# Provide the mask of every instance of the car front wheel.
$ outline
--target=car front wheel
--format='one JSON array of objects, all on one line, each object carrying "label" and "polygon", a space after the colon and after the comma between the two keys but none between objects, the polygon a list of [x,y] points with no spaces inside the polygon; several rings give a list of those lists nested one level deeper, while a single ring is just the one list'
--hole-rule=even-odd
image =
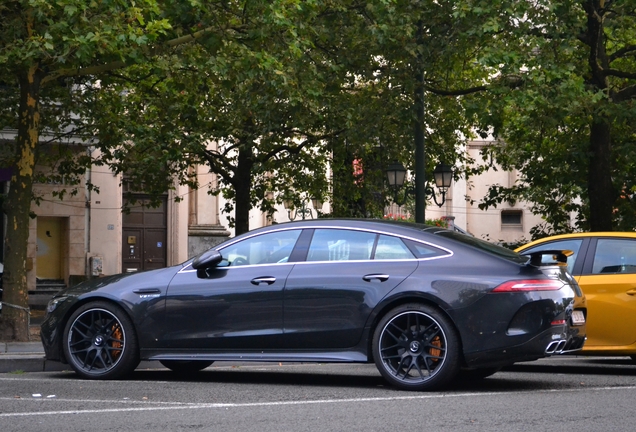
[{"label": "car front wheel", "polygon": [[108,302],[96,301],[84,305],[72,314],[65,327],[63,338],[63,348],[66,359],[75,372],[84,378],[93,379],[116,379],[132,372],[137,366],[139,362],[139,351],[133,324],[125,312],[119,307]]},{"label": "car front wheel", "polygon": [[459,370],[460,346],[457,334],[452,324],[441,312],[434,308],[423,304],[406,304],[393,309],[382,318],[375,331],[373,339],[373,352],[375,363],[380,373],[391,384],[404,390],[433,390],[448,384],[455,378]]}]

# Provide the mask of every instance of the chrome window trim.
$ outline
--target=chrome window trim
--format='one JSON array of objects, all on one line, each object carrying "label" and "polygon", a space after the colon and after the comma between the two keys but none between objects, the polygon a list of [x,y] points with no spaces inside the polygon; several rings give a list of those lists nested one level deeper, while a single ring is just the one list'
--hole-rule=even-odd
[{"label": "chrome window trim", "polygon": [[[284,263],[272,263],[256,264],[252,264],[237,266],[231,267],[233,266],[218,267],[216,268],[223,269],[227,269],[225,270],[233,269],[248,268],[266,266],[277,266],[292,265],[299,264],[299,262],[286,262]],[[182,273],[190,273],[198,271],[192,268],[192,263],[188,263],[184,268],[180,270],[177,274]]]},{"label": "chrome window trim", "polygon": [[[330,261],[326,260],[320,261],[302,261],[290,263],[280,263],[258,264],[235,266],[219,267],[219,269],[232,270],[265,266],[301,265],[324,264],[335,264],[358,263],[388,263],[393,262],[397,263],[402,262],[421,262],[447,258],[451,255],[442,255],[428,258],[399,259],[367,260],[344,260]],[[190,264],[177,273],[189,273],[196,272],[196,270],[190,268]]]},{"label": "chrome window trim", "polygon": [[[350,227],[338,225],[334,226],[312,225],[304,225],[301,227],[282,227],[262,232],[247,236],[227,244],[218,251],[221,251],[233,245],[239,241],[247,240],[256,236],[279,232],[294,230],[315,229],[335,229],[367,232],[379,235],[385,235],[408,240],[425,245],[433,247],[446,253],[447,254],[428,258],[394,259],[372,260],[373,259],[362,260],[324,261],[302,261],[290,263],[274,263],[256,264],[233,267],[221,267],[224,269],[233,269],[255,267],[266,266],[275,266],[291,264],[296,265],[323,263],[350,263],[373,262],[394,262],[427,261],[441,259],[451,257],[454,255],[453,251],[439,245],[409,236],[404,236],[391,232],[370,228]],[[191,263],[190,263],[177,273],[195,272],[197,270],[191,269]]]}]

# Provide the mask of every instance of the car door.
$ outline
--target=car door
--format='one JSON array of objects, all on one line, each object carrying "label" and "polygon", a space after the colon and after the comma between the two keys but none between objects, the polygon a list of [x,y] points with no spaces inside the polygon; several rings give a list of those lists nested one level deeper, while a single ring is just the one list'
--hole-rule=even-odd
[{"label": "car door", "polygon": [[417,260],[401,240],[397,237],[350,229],[315,229],[308,249],[306,261],[297,263],[288,277],[284,292],[284,324],[286,345],[290,348],[319,349],[333,349],[353,347],[360,341],[367,318],[375,305],[417,268]]},{"label": "car door", "polygon": [[282,347],[283,321],[283,289],[286,279],[295,264],[287,262],[302,230],[295,229],[261,234],[241,240],[220,249],[223,259],[222,263],[213,268],[197,271],[188,266],[174,277],[167,290],[165,317],[168,323],[168,330],[163,336],[163,346],[172,348],[207,349],[257,349],[278,348]]},{"label": "car door", "polygon": [[582,275],[577,279],[586,296],[588,304],[587,339],[586,346],[627,346],[636,342],[636,239],[610,237],[604,238],[600,237],[590,247]]}]

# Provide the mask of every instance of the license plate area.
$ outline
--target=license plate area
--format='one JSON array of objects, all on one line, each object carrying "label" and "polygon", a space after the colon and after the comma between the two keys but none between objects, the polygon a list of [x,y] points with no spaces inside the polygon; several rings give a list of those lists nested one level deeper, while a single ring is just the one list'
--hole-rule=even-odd
[{"label": "license plate area", "polygon": [[574,310],[571,317],[572,325],[581,325],[585,324],[585,316],[582,310]]}]

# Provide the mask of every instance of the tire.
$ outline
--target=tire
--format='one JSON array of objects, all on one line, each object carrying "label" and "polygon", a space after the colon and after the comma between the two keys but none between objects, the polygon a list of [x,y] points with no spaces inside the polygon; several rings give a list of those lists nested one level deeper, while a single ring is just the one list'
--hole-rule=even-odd
[{"label": "tire", "polygon": [[422,304],[405,304],[390,311],[381,319],[374,333],[372,350],[376,366],[383,377],[392,385],[401,389],[417,391],[433,390],[445,386],[455,379],[459,371],[460,345],[457,333],[450,321],[438,309]]},{"label": "tire", "polygon": [[163,360],[159,362],[165,367],[171,370],[176,373],[181,374],[190,374],[198,372],[204,369],[213,364],[213,361],[197,360],[190,361],[186,360]]},{"label": "tire", "polygon": [[63,349],[66,360],[75,372],[83,378],[92,379],[115,379],[120,378],[132,372],[139,363],[139,350],[136,336],[132,322],[126,313],[119,307],[111,303],[103,301],[95,301],[82,306],[72,314],[65,326],[63,337]]},{"label": "tire", "polygon": [[461,381],[462,380],[469,381],[485,379],[486,378],[493,375],[502,369],[501,367],[488,367],[490,368],[466,369],[461,369],[458,375],[457,380]]}]

